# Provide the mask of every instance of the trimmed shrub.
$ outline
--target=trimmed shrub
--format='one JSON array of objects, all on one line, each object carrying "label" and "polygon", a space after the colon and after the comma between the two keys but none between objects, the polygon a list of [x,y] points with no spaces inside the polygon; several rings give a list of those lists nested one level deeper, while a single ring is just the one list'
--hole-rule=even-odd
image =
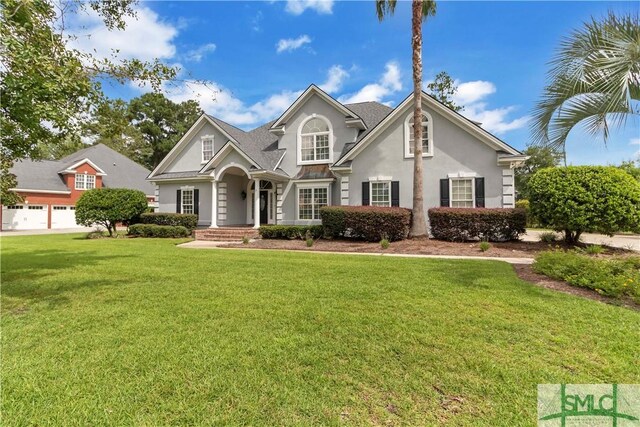
[{"label": "trimmed shrub", "polygon": [[576,243],[583,232],[596,232],[610,235],[619,231],[640,231],[640,184],[630,175],[615,167],[591,166],[572,166],[539,170],[529,181],[531,212],[542,225],[564,232],[566,243]]},{"label": "trimmed shrub", "polygon": [[323,232],[323,227],[320,225],[300,226],[294,225],[267,225],[259,227],[259,233],[263,239],[287,239],[292,240],[296,239],[305,240],[308,238],[316,239],[322,236]]},{"label": "trimmed shrub", "polygon": [[160,225],[152,224],[134,224],[129,227],[129,236],[153,238],[179,238],[191,236],[191,231],[183,226]]},{"label": "trimmed shrub", "polygon": [[538,222],[531,212],[529,200],[525,199],[522,199],[515,202],[515,207],[518,208],[524,209],[526,213],[527,217],[527,227],[536,227],[538,226]]},{"label": "trimmed shrub", "polygon": [[153,213],[146,213],[141,215],[140,222],[146,224],[166,225],[173,226],[183,226],[192,232],[197,226],[198,220],[198,216],[194,214],[166,213],[159,213],[155,212]]},{"label": "trimmed shrub", "polygon": [[534,271],[556,279],[563,280],[572,285],[592,289],[603,295],[614,297],[629,296],[640,304],[640,257],[613,258],[609,259],[596,258],[573,251],[547,251],[541,253],[537,256],[533,265]]},{"label": "trimmed shrub", "polygon": [[126,226],[137,221],[141,214],[147,209],[148,205],[147,199],[143,191],[120,188],[96,188],[84,192],[76,203],[75,215],[77,224],[87,226],[100,225],[106,228],[110,237],[116,232],[116,224],[121,223]]},{"label": "trimmed shrub", "polygon": [[437,239],[451,241],[465,241],[472,240],[497,241],[517,240],[521,234],[526,233],[526,212],[522,209],[513,209],[499,208],[495,209],[483,208],[433,208],[428,210],[432,236]]},{"label": "trimmed shrub", "polygon": [[479,246],[479,248],[481,252],[485,252],[489,250],[491,248],[491,244],[490,243],[486,241],[482,241]]},{"label": "trimmed shrub", "polygon": [[352,206],[342,206],[340,207],[322,207],[320,213],[324,230],[324,236],[328,238],[346,238],[376,242],[384,238],[390,241],[394,241],[406,239],[409,233],[411,220],[411,210],[397,207]]},{"label": "trimmed shrub", "polygon": [[380,242],[381,249],[385,250],[389,248],[390,244],[389,240],[385,238],[383,238]]}]

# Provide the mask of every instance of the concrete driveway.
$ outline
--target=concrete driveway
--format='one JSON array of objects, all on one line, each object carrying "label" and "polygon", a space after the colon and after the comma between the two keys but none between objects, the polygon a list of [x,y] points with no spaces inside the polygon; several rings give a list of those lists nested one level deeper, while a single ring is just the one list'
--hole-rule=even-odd
[{"label": "concrete driveway", "polygon": [[[628,249],[640,252],[640,235],[628,234],[620,234],[610,237],[605,235],[588,233],[583,233],[580,238],[581,241],[588,244],[594,244],[605,245],[618,248]],[[549,230],[527,230],[527,232],[522,239],[525,241],[538,241],[541,234]],[[563,233],[557,233],[560,239]]]},{"label": "concrete driveway", "polygon": [[79,227],[81,228],[57,229],[48,229],[26,230],[9,230],[0,232],[0,237],[20,236],[35,235],[58,234],[76,233],[83,232],[87,233],[96,229],[92,227]]}]

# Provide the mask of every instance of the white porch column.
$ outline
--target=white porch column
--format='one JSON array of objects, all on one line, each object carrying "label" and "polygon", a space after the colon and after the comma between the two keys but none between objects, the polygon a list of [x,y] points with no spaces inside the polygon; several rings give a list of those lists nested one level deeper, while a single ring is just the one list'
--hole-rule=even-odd
[{"label": "white porch column", "polygon": [[255,178],[254,185],[254,228],[260,228],[260,180]]},{"label": "white porch column", "polygon": [[513,208],[515,205],[515,194],[514,173],[514,169],[508,168],[510,169],[503,169],[502,174],[503,185],[502,200],[502,208]]},{"label": "white porch column", "polygon": [[340,185],[341,197],[340,202],[341,200],[341,205],[346,206],[344,205],[349,205],[349,176],[341,176],[340,181]]},{"label": "white porch column", "polygon": [[217,228],[217,217],[218,193],[217,188],[218,184],[216,180],[212,182],[211,206],[211,224],[209,228]]},{"label": "white porch column", "polygon": [[281,183],[277,183],[279,184],[276,184],[276,224],[281,224],[283,220],[283,186]]}]

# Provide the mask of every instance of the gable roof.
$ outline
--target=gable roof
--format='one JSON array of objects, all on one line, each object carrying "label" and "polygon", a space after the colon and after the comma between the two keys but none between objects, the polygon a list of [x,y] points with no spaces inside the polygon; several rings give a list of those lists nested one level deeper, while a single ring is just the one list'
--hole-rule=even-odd
[{"label": "gable roof", "polygon": [[278,119],[274,121],[270,128],[271,130],[279,127],[286,123],[286,122],[298,109],[304,102],[314,94],[319,96],[344,114],[346,118],[358,119],[362,120],[362,118],[348,108],[343,104],[339,102],[314,84],[311,84],[294,102],[293,104],[286,109]]},{"label": "gable roof", "polygon": [[90,163],[102,176],[103,186],[111,188],[127,188],[140,190],[152,197],[155,193],[155,187],[145,179],[149,172],[147,169],[112,149],[102,144],[98,144],[80,150],[59,160],[42,160],[38,161],[27,159],[18,160],[11,169],[11,173],[15,174],[17,179],[17,190],[31,190],[65,192],[71,191],[64,182],[61,172],[69,172],[74,168],[84,163]]},{"label": "gable roof", "polygon": [[[470,120],[459,113],[449,108],[422,90],[422,102],[425,103],[435,111],[463,129],[477,137],[481,141],[493,148],[497,151],[516,156],[522,155],[522,153],[495,136],[484,129],[476,122]],[[367,129],[366,133],[360,135],[356,142],[345,148],[339,159],[334,165],[338,166],[342,165],[352,160],[378,135],[397,118],[401,111],[413,101],[413,94],[411,94],[400,103],[396,108],[392,110],[373,128]]]},{"label": "gable roof", "polygon": [[147,195],[155,195],[155,186],[146,180],[149,170],[120,153],[110,148],[103,144],[97,144],[78,151],[59,160],[60,162],[70,166],[79,161],[85,159],[89,159],[103,170],[106,176],[103,176],[103,186],[110,188],[125,188],[136,189],[142,191]]}]

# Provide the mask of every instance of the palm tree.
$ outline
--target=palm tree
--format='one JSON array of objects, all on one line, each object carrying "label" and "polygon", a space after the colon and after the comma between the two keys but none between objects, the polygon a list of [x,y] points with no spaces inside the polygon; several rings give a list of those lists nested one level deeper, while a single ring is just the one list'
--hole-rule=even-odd
[{"label": "palm tree", "polygon": [[566,138],[571,130],[580,123],[584,125],[587,132],[595,136],[601,133],[606,144],[612,126],[617,127],[623,126],[629,118],[640,114],[638,103],[640,99],[640,33],[638,16],[627,15],[619,17],[611,13],[602,22],[593,19],[561,42],[558,52],[552,61],[549,76],[550,82],[534,110],[532,126],[533,135],[536,142],[564,151]]},{"label": "palm tree", "polygon": [[[410,237],[422,237],[427,235],[427,230],[424,207],[423,194],[422,127],[422,107],[421,103],[422,95],[422,21],[436,13],[436,2],[432,0],[412,0],[412,61],[414,89],[413,93],[414,111],[414,165],[412,223]],[[376,9],[378,18],[381,22],[386,15],[394,15],[397,0],[376,0]]]}]

